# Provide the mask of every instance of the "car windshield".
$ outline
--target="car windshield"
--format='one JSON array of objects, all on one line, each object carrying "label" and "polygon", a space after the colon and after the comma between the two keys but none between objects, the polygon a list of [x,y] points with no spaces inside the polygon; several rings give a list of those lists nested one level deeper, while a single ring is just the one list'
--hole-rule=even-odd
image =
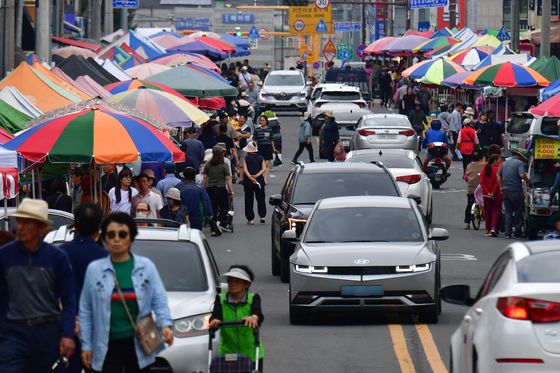
[{"label": "car windshield", "polygon": [[560,260],[560,251],[552,251],[550,252],[546,252],[533,255],[527,257],[518,262],[517,269],[518,281],[524,283],[551,283],[560,282],[560,271],[558,271],[558,263]]},{"label": "car windshield", "polygon": [[362,98],[360,94],[361,93],[348,91],[347,92],[339,91],[324,91],[321,96],[322,101],[323,100],[336,101],[354,101],[361,100]]},{"label": "car windshield", "polygon": [[556,117],[546,117],[542,119],[541,128],[541,133],[547,135],[554,135],[556,136],[560,134],[560,128],[558,125],[558,121],[560,118]]},{"label": "car windshield", "polygon": [[154,262],[158,270],[166,290],[166,291],[187,292],[197,292],[208,290],[208,285],[205,268],[199,250],[198,246],[191,242],[177,241],[141,240],[137,240],[133,243],[132,252],[139,255],[147,257]]},{"label": "car windshield", "polygon": [[362,125],[364,127],[411,127],[410,123],[406,119],[396,118],[389,118],[382,117],[378,118],[369,118],[365,119]]},{"label": "car windshield", "polygon": [[265,84],[267,86],[304,86],[304,81],[300,75],[290,75],[272,74],[267,77]]},{"label": "car windshield", "polygon": [[369,207],[351,208],[333,208],[316,210],[309,221],[304,240],[305,243],[336,242],[417,242],[424,240],[416,214],[412,208]]},{"label": "car windshield", "polygon": [[[65,216],[51,213],[47,216],[52,223],[50,224],[52,228],[57,229],[62,226],[69,225],[73,224],[73,217],[69,216]],[[15,217],[8,216],[8,231],[11,231],[15,229],[16,219]],[[2,216],[0,219],[0,226],[2,229],[6,229],[5,225],[6,217]]]},{"label": "car windshield", "polygon": [[355,155],[348,159],[349,162],[364,162],[368,163],[373,161],[377,161],[382,162],[385,167],[390,168],[414,168],[414,160],[402,155],[385,155],[380,156],[377,154],[359,154]]},{"label": "car windshield", "polygon": [[325,78],[325,82],[344,82],[348,83],[355,82],[367,82],[367,77],[363,70],[359,69],[344,69],[340,70],[331,70],[327,71]]},{"label": "car windshield", "polygon": [[522,134],[528,132],[530,128],[531,124],[533,120],[533,116],[528,114],[514,114],[507,127],[507,132],[513,134]]},{"label": "car windshield", "polygon": [[399,193],[390,175],[386,173],[369,173],[361,172],[359,173],[313,173],[300,175],[295,188],[293,200],[293,204],[314,204],[320,199],[344,196],[362,196],[366,195],[373,196],[379,195],[384,196],[399,196]]}]

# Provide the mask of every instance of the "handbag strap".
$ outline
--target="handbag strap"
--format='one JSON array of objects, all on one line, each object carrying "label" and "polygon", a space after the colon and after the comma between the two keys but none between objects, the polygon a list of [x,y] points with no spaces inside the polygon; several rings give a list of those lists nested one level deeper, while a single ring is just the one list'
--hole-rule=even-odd
[{"label": "handbag strap", "polygon": [[136,324],[133,319],[125,299],[124,294],[123,294],[121,289],[117,278],[114,269],[113,269],[112,273],[118,293],[126,313],[130,322],[132,326],[135,331],[137,330]]}]

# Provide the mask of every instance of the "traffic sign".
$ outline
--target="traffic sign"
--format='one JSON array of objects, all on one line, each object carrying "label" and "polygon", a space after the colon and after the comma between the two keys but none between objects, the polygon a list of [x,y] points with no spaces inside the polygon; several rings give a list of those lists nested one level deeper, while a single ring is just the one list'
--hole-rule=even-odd
[{"label": "traffic sign", "polygon": [[[309,4],[308,6],[290,6],[289,13],[289,17],[290,33],[295,34],[295,36],[314,35],[318,33],[317,29],[321,21],[324,23],[326,30],[321,33],[333,33],[332,5],[324,9],[320,9],[313,4]],[[324,29],[321,24],[320,30]]]},{"label": "traffic sign", "polygon": [[331,39],[329,39],[327,43],[324,47],[322,51],[323,56],[324,56],[327,61],[331,61],[336,55],[336,53],[337,51],[335,46]]},{"label": "traffic sign", "polygon": [[356,55],[361,58],[363,58],[365,57],[364,50],[366,49],[367,45],[365,44],[361,44],[356,50]]},{"label": "traffic sign", "polygon": [[353,58],[353,47],[350,45],[338,45],[336,49],[337,49],[337,58],[341,60],[348,60]]},{"label": "traffic sign", "polygon": [[270,39],[271,36],[269,31],[265,28],[262,28],[258,30],[259,35],[262,40],[266,40]]},{"label": "traffic sign", "polygon": [[511,40],[511,39],[510,35],[505,27],[506,26],[502,26],[496,37],[499,40],[503,42],[504,41]]},{"label": "traffic sign", "polygon": [[326,33],[328,30],[327,26],[323,20],[321,19],[318,23],[316,27],[316,32],[319,33]]},{"label": "traffic sign", "polygon": [[259,39],[260,37],[260,36],[255,26],[253,26],[250,30],[248,35],[250,39]]},{"label": "traffic sign", "polygon": [[444,7],[448,6],[448,0],[409,0],[410,9],[430,8],[433,7]]},{"label": "traffic sign", "polygon": [[319,69],[320,67],[320,63],[318,62],[314,62],[312,66],[314,69]]},{"label": "traffic sign", "polygon": [[317,8],[322,9],[326,9],[330,4],[330,0],[314,0],[314,3]]},{"label": "traffic sign", "polygon": [[113,8],[117,9],[118,8],[124,8],[128,9],[133,8],[138,8],[138,0],[114,0],[112,1],[113,5]]}]

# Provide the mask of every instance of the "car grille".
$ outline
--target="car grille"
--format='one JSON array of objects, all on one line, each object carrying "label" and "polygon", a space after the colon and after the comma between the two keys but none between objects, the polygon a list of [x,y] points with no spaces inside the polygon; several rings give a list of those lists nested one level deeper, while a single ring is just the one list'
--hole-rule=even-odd
[{"label": "car grille", "polygon": [[295,95],[291,94],[284,93],[280,93],[278,94],[274,94],[272,95],[275,99],[280,100],[289,100]]},{"label": "car grille", "polygon": [[360,267],[356,266],[346,267],[332,267],[328,266],[328,274],[337,275],[378,275],[393,274],[397,273],[395,266],[368,266]]}]

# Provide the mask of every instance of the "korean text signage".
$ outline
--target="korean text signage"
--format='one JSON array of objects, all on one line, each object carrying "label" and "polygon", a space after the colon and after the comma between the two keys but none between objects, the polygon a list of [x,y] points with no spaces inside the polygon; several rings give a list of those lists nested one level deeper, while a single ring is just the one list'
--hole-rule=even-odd
[{"label": "korean text signage", "polygon": [[434,7],[444,7],[448,5],[448,0],[409,0],[409,4],[411,9],[429,8]]},{"label": "korean text signage", "polygon": [[359,23],[335,23],[334,26],[334,31],[343,32],[361,31],[361,24]]},{"label": "korean text signage", "polygon": [[255,18],[254,14],[247,14],[229,13],[226,13],[222,14],[222,23],[225,24],[252,24],[255,22]]},{"label": "korean text signage", "polygon": [[543,138],[537,138],[535,145],[535,159],[560,159],[560,140],[555,139]]},{"label": "korean text signage", "polygon": [[193,30],[210,31],[210,18],[175,18],[176,30]]},{"label": "korean text signage", "polygon": [[320,9],[314,4],[310,4],[306,6],[290,6],[289,13],[289,17],[290,33],[297,35],[311,35],[323,33],[327,33],[328,34],[333,33],[332,8],[330,5],[325,9]]},{"label": "korean text signage", "polygon": [[138,8],[138,0],[113,0],[113,8]]},{"label": "korean text signage", "polygon": [[337,58],[341,60],[349,60],[353,58],[354,50],[353,46],[351,45],[338,45],[337,48]]}]

